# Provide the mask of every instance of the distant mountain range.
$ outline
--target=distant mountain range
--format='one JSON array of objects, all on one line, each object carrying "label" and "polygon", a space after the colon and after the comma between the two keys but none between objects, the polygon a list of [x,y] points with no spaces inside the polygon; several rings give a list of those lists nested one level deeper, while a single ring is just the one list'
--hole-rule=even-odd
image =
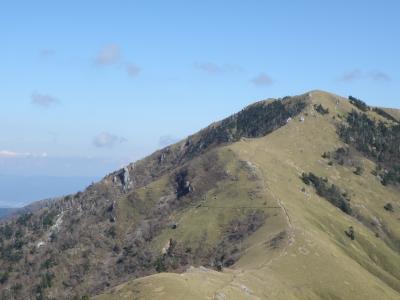
[{"label": "distant mountain range", "polygon": [[12,212],[16,210],[15,208],[0,208],[0,219],[8,215]]},{"label": "distant mountain range", "polygon": [[47,176],[30,176],[8,175],[0,175],[0,207],[21,207],[38,200],[60,196],[69,194],[83,189],[93,182],[100,178],[90,177],[73,176],[69,177]]}]

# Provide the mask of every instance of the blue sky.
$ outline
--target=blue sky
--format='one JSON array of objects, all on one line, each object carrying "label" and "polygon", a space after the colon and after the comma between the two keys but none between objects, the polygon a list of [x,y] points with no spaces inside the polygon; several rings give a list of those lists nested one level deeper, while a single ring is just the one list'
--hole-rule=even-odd
[{"label": "blue sky", "polygon": [[169,143],[193,133],[212,122],[234,113],[246,105],[260,99],[298,94],[314,89],[322,89],[346,96],[350,94],[362,99],[372,105],[400,108],[399,80],[400,76],[400,22],[398,16],[400,5],[397,1],[150,1],[20,1],[0,1],[0,131],[0,174],[6,175],[81,176],[98,177],[130,161],[136,160]]}]

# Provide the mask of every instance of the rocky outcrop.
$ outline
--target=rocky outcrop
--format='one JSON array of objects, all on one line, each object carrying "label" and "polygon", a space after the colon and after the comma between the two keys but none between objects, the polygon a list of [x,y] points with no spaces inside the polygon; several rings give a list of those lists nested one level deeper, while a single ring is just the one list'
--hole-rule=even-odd
[{"label": "rocky outcrop", "polygon": [[113,178],[113,183],[121,186],[123,191],[125,192],[129,190],[129,189],[133,187],[133,183],[131,179],[129,168],[130,167],[126,166],[115,174]]}]

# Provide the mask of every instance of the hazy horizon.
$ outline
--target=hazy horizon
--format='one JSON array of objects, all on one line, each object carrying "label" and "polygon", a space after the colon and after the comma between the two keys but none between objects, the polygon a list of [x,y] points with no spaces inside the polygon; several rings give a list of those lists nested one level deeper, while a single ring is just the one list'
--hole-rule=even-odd
[{"label": "hazy horizon", "polygon": [[81,191],[90,184],[100,179],[100,178],[77,176],[63,176],[42,176],[38,175],[34,176],[8,175],[4,175],[0,174],[0,188],[1,192],[0,199],[0,208],[15,208],[22,207],[33,202],[41,200],[63,196]]}]

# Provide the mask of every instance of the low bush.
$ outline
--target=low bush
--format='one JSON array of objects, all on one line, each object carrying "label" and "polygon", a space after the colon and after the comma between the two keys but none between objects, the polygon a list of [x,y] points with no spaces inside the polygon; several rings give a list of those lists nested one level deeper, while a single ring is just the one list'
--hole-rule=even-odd
[{"label": "low bush", "polygon": [[43,269],[48,269],[56,265],[57,265],[57,264],[54,258],[52,257],[51,257],[42,263],[40,268]]},{"label": "low bush", "polygon": [[348,230],[345,231],[345,234],[352,240],[356,239],[355,238],[355,236],[354,229],[351,225]]},{"label": "low bush", "polygon": [[391,203],[387,203],[384,205],[384,209],[390,212],[393,212],[394,210],[393,205]]},{"label": "low bush", "polygon": [[368,111],[370,109],[368,105],[364,102],[363,101],[352,96],[349,96],[348,98],[351,104],[352,104],[359,109],[364,112]]},{"label": "low bush", "polygon": [[164,258],[161,256],[157,258],[154,264],[155,268],[158,273],[165,272],[167,271],[167,267],[165,265]]},{"label": "low bush", "polygon": [[50,212],[45,212],[42,217],[42,224],[44,228],[47,228],[53,226],[55,222],[55,218],[57,214],[55,211],[48,211]]},{"label": "low bush", "polygon": [[361,166],[357,166],[355,172],[354,170],[354,174],[361,176],[363,174],[364,170],[365,169]]},{"label": "low bush", "polygon": [[25,213],[18,217],[17,222],[17,224],[24,226],[25,226],[29,223],[28,222],[31,218],[33,214],[31,213]]},{"label": "low bush", "polygon": [[0,272],[0,284],[4,284],[6,281],[7,283],[7,281],[9,277],[9,273],[7,272]]},{"label": "low bush", "polygon": [[391,115],[385,111],[379,108],[375,107],[374,109],[373,107],[373,111],[385,118],[393,122],[397,123],[400,122]]},{"label": "low bush", "polygon": [[13,235],[13,231],[10,225],[8,224],[4,225],[6,226],[0,227],[0,236],[4,237],[6,240],[10,239]]},{"label": "low bush", "polygon": [[322,115],[329,114],[329,110],[328,108],[324,108],[321,104],[314,104],[314,109],[319,113]]},{"label": "low bush", "polygon": [[326,178],[318,177],[312,173],[303,173],[301,178],[305,184],[309,185],[313,185],[316,190],[317,194],[327,200],[333,205],[340,209],[345,213],[351,215],[352,211],[349,201],[337,186],[333,184],[329,184]]}]

